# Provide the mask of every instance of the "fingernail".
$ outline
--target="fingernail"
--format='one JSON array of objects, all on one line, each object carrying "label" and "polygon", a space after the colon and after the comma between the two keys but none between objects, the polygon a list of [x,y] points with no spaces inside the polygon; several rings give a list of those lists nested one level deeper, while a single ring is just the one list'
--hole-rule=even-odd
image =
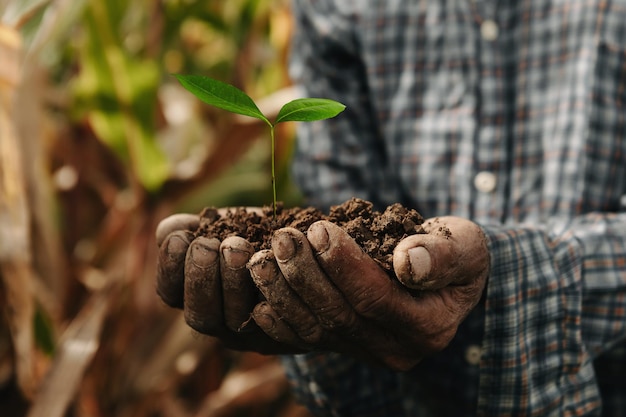
[{"label": "fingernail", "polygon": [[192,243],[190,251],[191,262],[198,267],[205,269],[210,267],[214,265],[218,255],[216,250],[204,244],[196,242]]},{"label": "fingernail", "polygon": [[274,319],[271,315],[261,313],[261,314],[257,313],[253,313],[253,318],[255,322],[256,322],[258,326],[265,330],[272,330],[275,326],[276,324]]},{"label": "fingernail", "polygon": [[232,249],[233,248],[226,248],[222,250],[222,253],[226,266],[232,269],[240,269],[244,267],[248,261],[250,257],[250,253],[245,251]]},{"label": "fingernail", "polygon": [[423,247],[416,247],[410,249],[407,251],[414,279],[418,280],[427,276],[428,276],[431,270],[432,262],[431,257],[428,251]]},{"label": "fingernail", "polygon": [[272,242],[272,249],[277,260],[282,262],[287,261],[295,255],[296,251],[296,243],[290,233],[281,231],[277,231],[274,235]]},{"label": "fingernail", "polygon": [[172,255],[177,256],[181,254],[186,252],[189,241],[184,237],[175,233],[174,235],[170,236],[167,243],[166,249],[167,255],[171,257]]},{"label": "fingernail", "polygon": [[312,246],[317,254],[321,254],[328,250],[330,245],[328,232],[323,224],[317,222],[312,225],[307,232],[307,236]]},{"label": "fingernail", "polygon": [[271,284],[274,280],[275,275],[273,270],[268,269],[272,267],[267,263],[255,263],[257,264],[248,265],[252,279],[255,284],[260,287],[265,287]]},{"label": "fingernail", "polygon": [[258,286],[264,287],[270,284],[275,280],[276,272],[273,260],[274,256],[272,251],[266,250],[262,250],[262,251],[255,253],[247,264],[249,270],[254,283]]}]

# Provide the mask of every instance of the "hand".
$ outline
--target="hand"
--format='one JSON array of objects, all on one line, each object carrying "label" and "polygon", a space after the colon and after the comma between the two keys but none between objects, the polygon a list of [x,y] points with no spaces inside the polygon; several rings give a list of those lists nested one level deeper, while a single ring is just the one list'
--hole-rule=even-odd
[{"label": "hand", "polygon": [[386,274],[341,228],[323,220],[312,225],[306,236],[295,229],[287,228],[276,231],[272,241],[272,251],[261,251],[252,256],[249,265],[253,278],[267,300],[254,309],[253,316],[260,327],[276,341],[308,350],[325,350],[342,352],[384,364],[396,370],[410,369],[425,356],[441,350],[451,341],[459,325],[480,299],[488,276],[489,258],[483,234],[473,222],[459,218],[448,217],[426,221],[425,228],[428,234],[406,237],[394,251],[394,269],[400,273],[400,279],[411,287],[424,290],[417,295]]},{"label": "hand", "polygon": [[263,353],[298,353],[300,349],[274,341],[263,332],[251,318],[251,313],[259,301],[260,293],[253,283],[246,265],[253,252],[251,244],[243,238],[231,237],[225,239],[221,242],[214,238],[198,237],[194,239],[192,231],[198,228],[199,216],[187,214],[177,214],[164,219],[157,228],[156,236],[159,249],[157,272],[157,292],[164,302],[172,307],[182,309],[187,324],[198,332],[220,338],[225,346],[234,349],[255,351]]}]

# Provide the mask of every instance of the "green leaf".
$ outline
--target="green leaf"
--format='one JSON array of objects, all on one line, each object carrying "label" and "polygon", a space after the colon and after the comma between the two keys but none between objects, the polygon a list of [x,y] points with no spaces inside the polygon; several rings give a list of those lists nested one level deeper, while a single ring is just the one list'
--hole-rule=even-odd
[{"label": "green leaf", "polygon": [[264,121],[271,126],[271,122],[267,118],[259,109],[252,99],[245,93],[239,89],[231,85],[208,77],[196,75],[179,75],[174,75],[182,85],[202,101],[207,104],[235,113],[259,119]]},{"label": "green leaf", "polygon": [[318,98],[304,98],[294,100],[285,104],[280,110],[276,119],[275,124],[288,121],[297,121],[306,122],[326,119],[334,117],[343,111],[346,106],[334,100]]}]

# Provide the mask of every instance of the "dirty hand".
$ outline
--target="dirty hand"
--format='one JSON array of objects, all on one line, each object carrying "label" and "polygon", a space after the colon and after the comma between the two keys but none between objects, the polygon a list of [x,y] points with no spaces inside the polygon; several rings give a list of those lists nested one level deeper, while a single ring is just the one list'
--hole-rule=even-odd
[{"label": "dirty hand", "polygon": [[489,256],[482,231],[472,222],[454,216],[429,220],[424,225],[428,233],[406,237],[394,250],[394,269],[406,286],[424,291],[412,291],[395,280],[391,280],[372,258],[366,255],[350,236],[334,224],[324,221],[313,223],[306,235],[288,227],[276,231],[272,240],[272,250],[258,252],[252,256],[249,266],[253,278],[267,301],[256,306],[253,316],[257,324],[276,341],[308,350],[322,350],[342,352],[383,364],[397,370],[410,369],[425,356],[441,350],[451,341],[459,325],[480,300],[488,276]]},{"label": "dirty hand", "polygon": [[253,283],[246,265],[254,251],[250,243],[243,238],[231,237],[225,239],[221,242],[214,238],[199,237],[194,238],[193,231],[197,229],[199,224],[199,216],[188,214],[176,214],[161,221],[156,232],[156,237],[159,248],[157,271],[157,292],[164,302],[172,307],[182,309],[187,324],[198,332],[220,338],[225,346],[234,349],[255,351],[263,353],[298,353],[300,349],[273,340],[262,331],[251,318],[251,313],[259,301],[259,292]]}]

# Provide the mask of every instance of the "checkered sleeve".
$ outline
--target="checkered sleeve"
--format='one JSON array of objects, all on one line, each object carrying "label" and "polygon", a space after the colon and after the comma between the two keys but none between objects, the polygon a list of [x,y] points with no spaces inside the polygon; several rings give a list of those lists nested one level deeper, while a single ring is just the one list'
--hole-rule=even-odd
[{"label": "checkered sleeve", "polygon": [[591,214],[579,218],[567,225],[553,224],[546,228],[488,226],[484,228],[488,240],[493,263],[488,287],[480,383],[479,415],[497,416],[512,415],[582,415],[599,407],[600,400],[592,360],[626,339],[626,323],[623,318],[626,307],[626,214]]}]

